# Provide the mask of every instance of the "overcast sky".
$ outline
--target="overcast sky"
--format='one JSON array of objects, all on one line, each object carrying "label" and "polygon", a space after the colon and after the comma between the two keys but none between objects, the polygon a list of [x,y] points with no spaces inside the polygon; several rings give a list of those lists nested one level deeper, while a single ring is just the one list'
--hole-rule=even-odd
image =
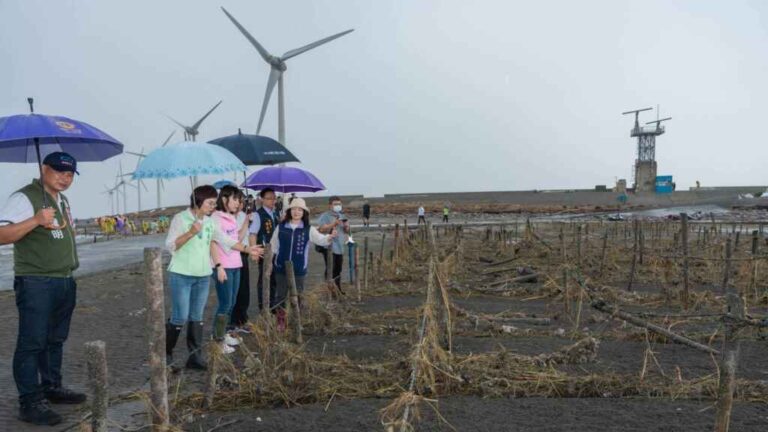
[{"label": "overcast sky", "polygon": [[[131,151],[152,150],[176,128],[163,113],[191,124],[220,99],[224,102],[203,125],[198,140],[209,140],[238,131],[254,133],[270,68],[218,8],[224,5],[269,51],[276,55],[352,27],[355,32],[290,60],[285,78],[287,145],[326,185],[329,193],[379,195],[385,193],[573,188],[588,188],[630,177],[637,145],[628,135],[633,121],[621,111],[660,104],[662,117],[673,116],[657,145],[658,174],[673,174],[680,190],[700,180],[703,185],[765,185],[765,126],[768,115],[768,5],[758,1],[602,1],[328,0],[276,1],[226,0],[212,1],[0,0],[0,116],[27,112],[26,96],[36,97],[36,112],[63,115],[87,122],[115,136]],[[137,159],[126,154],[100,163],[82,163],[79,176],[68,194],[78,217],[94,216],[110,211],[103,185],[112,185],[120,160],[125,171],[133,170]],[[34,165],[1,164],[0,201],[35,175]],[[188,180],[168,181],[163,204],[183,204],[189,191]],[[261,134],[277,137],[277,106],[274,94]],[[152,182],[142,207],[156,203]],[[135,191],[129,188],[128,211],[136,209]],[[656,111],[640,118],[654,121]]]}]

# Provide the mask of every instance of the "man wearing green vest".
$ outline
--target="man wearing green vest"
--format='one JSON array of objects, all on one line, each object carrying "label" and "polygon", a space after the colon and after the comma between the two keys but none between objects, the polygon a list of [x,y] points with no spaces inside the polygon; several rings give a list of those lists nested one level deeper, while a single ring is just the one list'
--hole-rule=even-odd
[{"label": "man wearing green vest", "polygon": [[21,421],[40,425],[55,425],[63,419],[49,407],[49,403],[76,404],[84,402],[87,396],[63,387],[61,372],[64,343],[68,336],[72,314],[76,301],[76,284],[71,274],[79,266],[76,248],[75,233],[68,200],[62,193],[70,187],[77,172],[75,159],[67,153],[55,152],[44,157],[41,180],[36,179],[10,196],[5,206],[0,212],[0,244],[14,244],[14,288],[19,317],[17,342],[13,362],[13,372],[19,395]]}]

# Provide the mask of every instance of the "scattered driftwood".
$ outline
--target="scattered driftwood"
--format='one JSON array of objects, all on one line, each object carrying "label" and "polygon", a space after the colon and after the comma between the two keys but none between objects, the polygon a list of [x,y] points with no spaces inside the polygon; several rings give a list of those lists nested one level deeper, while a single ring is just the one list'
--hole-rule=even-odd
[{"label": "scattered driftwood", "polygon": [[538,281],[539,273],[533,273],[531,274],[525,275],[507,279],[502,280],[489,283],[488,285],[491,286],[501,285],[509,283],[514,283],[529,282],[534,283]]},{"label": "scattered driftwood", "polygon": [[657,325],[642,320],[634,316],[622,311],[616,307],[610,305],[606,302],[602,300],[596,300],[591,303],[593,308],[601,312],[615,316],[633,325],[647,329],[655,333],[665,336],[674,341],[711,354],[719,354],[719,351],[680,335],[674,333]]}]

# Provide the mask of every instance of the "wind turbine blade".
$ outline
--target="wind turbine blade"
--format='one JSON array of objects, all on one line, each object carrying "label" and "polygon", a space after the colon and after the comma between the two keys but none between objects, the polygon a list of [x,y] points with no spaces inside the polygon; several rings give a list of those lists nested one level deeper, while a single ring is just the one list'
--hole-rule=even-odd
[{"label": "wind turbine blade", "polygon": [[162,190],[164,191],[164,183],[163,179],[159,179],[159,182]]},{"label": "wind turbine blade", "polygon": [[196,132],[197,132],[199,127],[206,118],[223,102],[221,100],[212,108],[201,118],[195,123],[190,128]]},{"label": "wind turbine blade", "polygon": [[125,151],[124,153],[136,156],[141,158],[146,156],[147,155],[143,154],[143,149],[141,153],[138,153],[129,151]]},{"label": "wind turbine blade", "polygon": [[147,187],[143,181],[140,180],[138,181],[140,186],[143,187],[146,192],[148,192],[148,188]]},{"label": "wind turbine blade", "polygon": [[162,147],[166,146],[175,133],[175,129],[167,138],[164,142],[163,141]]},{"label": "wind turbine blade", "polygon": [[257,130],[257,135],[259,134],[262,126],[268,104],[275,86],[279,79],[282,74],[282,71],[273,67],[270,72],[263,102],[258,125]]},{"label": "wind turbine blade", "polygon": [[187,130],[187,126],[184,125],[178,121],[167,115],[166,116],[167,118],[175,123],[182,128],[182,129]]},{"label": "wind turbine blade", "polygon": [[240,31],[251,43],[257,50],[263,59],[269,64],[271,59],[271,55],[248,31],[223,7],[221,7],[222,10],[232,22]]},{"label": "wind turbine blade", "polygon": [[288,51],[280,58],[284,61],[317,47],[354,31],[354,29],[351,29],[325,38],[309,44],[299,48]]}]

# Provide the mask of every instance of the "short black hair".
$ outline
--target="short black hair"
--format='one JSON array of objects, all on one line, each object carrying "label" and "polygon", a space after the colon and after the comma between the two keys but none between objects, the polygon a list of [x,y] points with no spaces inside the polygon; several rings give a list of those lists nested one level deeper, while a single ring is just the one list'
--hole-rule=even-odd
[{"label": "short black hair", "polygon": [[262,189],[259,193],[259,197],[262,198],[264,198],[265,194],[270,192],[276,195],[275,191],[273,189],[269,188],[264,188],[266,189]]},{"label": "short black hair", "polygon": [[331,204],[335,201],[342,201],[340,197],[335,195],[334,195],[330,197],[329,196],[328,203]]},{"label": "short black hair", "polygon": [[190,208],[200,208],[205,200],[213,198],[217,198],[218,194],[216,190],[213,186],[209,185],[203,185],[195,188],[190,198]]}]

